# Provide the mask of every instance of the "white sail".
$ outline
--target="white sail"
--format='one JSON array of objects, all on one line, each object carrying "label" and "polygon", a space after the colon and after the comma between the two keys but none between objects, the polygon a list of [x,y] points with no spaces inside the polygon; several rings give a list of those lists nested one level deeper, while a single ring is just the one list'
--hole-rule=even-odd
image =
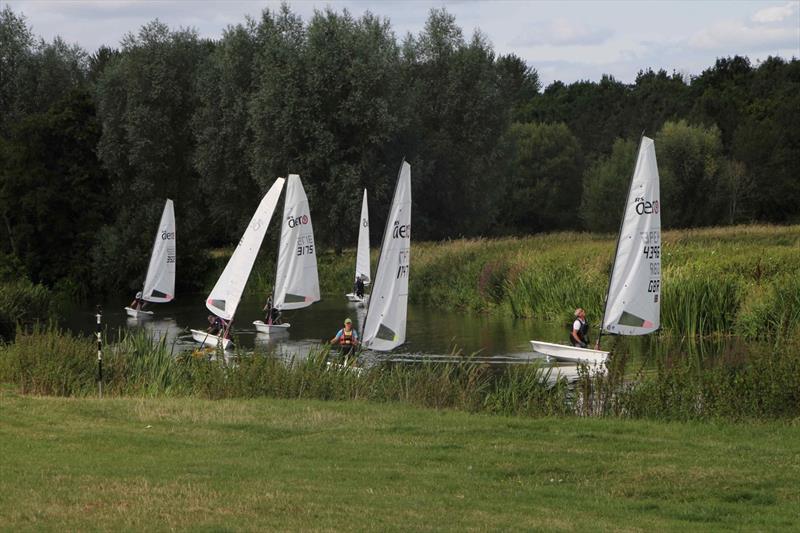
[{"label": "white sail", "polygon": [[266,233],[271,218],[277,206],[285,180],[279,177],[260,203],[241,239],[216,284],[208,297],[206,304],[208,309],[216,315],[226,320],[232,320],[253,265]]},{"label": "white sail", "polygon": [[405,343],[410,256],[411,217],[411,185],[410,181],[411,169],[410,165],[404,161],[401,167],[392,204],[387,221],[379,260],[363,333],[363,342],[366,347],[380,351],[387,351]]},{"label": "white sail", "polygon": [[169,302],[174,298],[176,257],[176,230],[174,210],[172,200],[167,199],[156,235],[142,293],[144,300],[158,303]]},{"label": "white sail", "polygon": [[653,140],[644,136],[641,142],[634,173],[631,183],[619,238],[604,316],[603,329],[609,333],[625,335],[643,335],[657,330],[660,325],[660,294],[661,254],[659,177]]},{"label": "white sail", "polygon": [[274,294],[274,307],[281,310],[300,309],[320,300],[320,294],[313,229],[308,201],[299,176],[291,174],[288,179],[283,216]]},{"label": "white sail", "polygon": [[369,238],[369,222],[367,198],[367,189],[364,190],[359,228],[355,275],[354,279],[356,280],[360,277],[364,280],[364,284],[367,285],[371,282],[370,261]]}]

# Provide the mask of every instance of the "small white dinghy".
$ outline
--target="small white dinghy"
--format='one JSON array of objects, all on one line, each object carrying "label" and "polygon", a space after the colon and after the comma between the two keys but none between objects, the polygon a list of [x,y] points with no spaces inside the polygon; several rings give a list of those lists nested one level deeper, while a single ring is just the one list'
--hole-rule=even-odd
[{"label": "small white dinghy", "polygon": [[232,342],[231,339],[220,337],[204,331],[191,329],[193,340],[205,346],[214,347],[214,348],[219,347],[221,343],[223,349],[227,349],[231,347]]},{"label": "small white dinghy", "polygon": [[[141,295],[142,300],[152,303],[165,303],[174,300],[176,253],[176,231],[174,209],[172,200],[167,199],[164,207],[155,239]],[[150,311],[139,310],[129,307],[125,307],[127,316],[134,319],[152,317],[154,313]]]},{"label": "small white dinghy", "polygon": [[[320,300],[320,294],[313,228],[308,200],[299,176],[293,174],[288,177],[279,245],[274,292],[274,300],[273,307],[279,311],[300,309],[307,307]],[[253,322],[258,333],[265,335],[288,332],[290,323],[270,324],[258,320]]]},{"label": "small white dinghy", "polygon": [[253,323],[258,333],[266,334],[268,335],[273,334],[287,333],[290,326],[290,323],[274,324],[268,324],[260,320],[253,321]]},{"label": "small white dinghy", "polygon": [[353,303],[358,303],[363,304],[369,302],[369,294],[365,294],[361,299],[359,296],[354,293],[349,293],[345,295],[348,302]]},{"label": "small white dinghy", "polygon": [[125,310],[128,317],[136,319],[137,318],[149,317],[153,316],[153,311],[137,310],[130,307],[125,307]]},{"label": "small white dinghy", "polygon": [[[620,228],[606,298],[605,307],[598,336],[598,347],[604,332],[617,335],[645,335],[655,331],[660,327],[661,251],[660,228],[660,199],[659,176],[653,139],[642,136]],[[585,362],[588,358],[607,357],[608,352],[578,348],[537,341],[530,341],[535,352],[543,353],[559,360]]]},{"label": "small white dinghy", "polygon": [[[371,282],[370,260],[369,239],[369,221],[367,197],[367,190],[364,189],[357,245],[356,266],[354,276],[354,285],[360,278],[363,282],[364,286],[369,286]],[[363,297],[357,296],[354,291],[345,295],[346,299],[351,303],[358,303],[362,304],[368,302],[369,295],[365,293]]]},{"label": "small white dinghy", "polygon": [[362,346],[375,351],[389,351],[405,343],[406,337],[407,307],[409,289],[411,229],[411,167],[404,159],[399,173],[390,210],[387,219],[375,278],[363,329]]},{"label": "small white dinghy", "polygon": [[[229,330],[242,295],[243,291],[279,200],[285,180],[279,177],[262,199],[244,233],[226,266],[206,300],[206,308],[216,316],[227,322],[225,329]],[[215,347],[221,344],[223,348],[231,347],[231,342],[227,335],[221,337],[199,330],[191,330],[193,339],[201,344]]]},{"label": "small white dinghy", "polygon": [[603,364],[607,359],[610,352],[591,349],[582,348],[552,343],[540,341],[529,341],[534,352],[549,357],[558,361],[591,364]]}]

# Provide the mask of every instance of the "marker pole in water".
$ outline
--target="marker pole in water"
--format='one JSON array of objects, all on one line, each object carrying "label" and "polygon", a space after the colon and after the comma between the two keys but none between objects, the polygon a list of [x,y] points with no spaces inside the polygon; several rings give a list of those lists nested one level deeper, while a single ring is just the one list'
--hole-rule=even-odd
[{"label": "marker pole in water", "polygon": [[98,385],[99,397],[102,398],[103,392],[102,358],[102,309],[100,305],[96,305],[96,329],[97,351],[98,375]]}]

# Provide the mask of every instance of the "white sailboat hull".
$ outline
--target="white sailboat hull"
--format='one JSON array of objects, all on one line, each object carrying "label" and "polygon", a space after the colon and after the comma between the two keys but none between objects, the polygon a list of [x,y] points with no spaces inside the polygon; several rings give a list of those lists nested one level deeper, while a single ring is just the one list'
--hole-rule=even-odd
[{"label": "white sailboat hull", "polygon": [[267,334],[275,334],[284,332],[288,332],[290,325],[289,323],[275,324],[270,325],[263,322],[263,321],[258,320],[253,322],[254,326],[255,326],[258,333]]},{"label": "white sailboat hull", "polygon": [[135,318],[144,318],[153,316],[153,312],[151,311],[137,310],[130,307],[125,307],[125,310],[128,317]]},{"label": "white sailboat hull", "polygon": [[610,352],[570,346],[540,341],[529,341],[534,352],[540,354],[545,355],[558,361],[593,364],[600,364],[605,362]]},{"label": "white sailboat hull", "polygon": [[345,296],[348,301],[348,302],[355,303],[364,303],[368,302],[369,298],[369,295],[364,295],[363,299],[359,297],[354,293],[347,293]]},{"label": "white sailboat hull", "polygon": [[218,347],[222,343],[223,350],[231,347],[232,343],[230,339],[220,337],[216,335],[213,335],[205,331],[192,329],[191,331],[193,339],[197,342],[205,346]]}]

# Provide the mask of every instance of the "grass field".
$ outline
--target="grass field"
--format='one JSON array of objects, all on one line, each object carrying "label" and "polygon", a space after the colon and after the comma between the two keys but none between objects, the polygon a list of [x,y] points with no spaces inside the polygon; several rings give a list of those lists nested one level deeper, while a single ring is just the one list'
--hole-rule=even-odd
[{"label": "grass field", "polygon": [[302,400],[72,399],[19,396],[6,389],[0,395],[0,530],[149,530],[237,531],[263,529],[294,530],[623,530],[793,530],[800,520],[800,425],[795,422],[742,424],[680,423],[600,419],[526,419],[361,402],[323,402]]}]

